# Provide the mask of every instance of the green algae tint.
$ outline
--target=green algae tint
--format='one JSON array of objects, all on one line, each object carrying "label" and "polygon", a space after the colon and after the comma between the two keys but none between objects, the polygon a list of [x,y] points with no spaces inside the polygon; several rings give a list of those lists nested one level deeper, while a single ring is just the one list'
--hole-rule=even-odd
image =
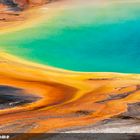
[{"label": "green algae tint", "polygon": [[140,5],[131,3],[129,4],[114,4],[106,6],[91,6],[83,8],[78,8],[69,9],[62,11],[53,19],[49,21],[44,20],[44,22],[31,28],[9,34],[0,35],[0,43],[1,49],[5,50],[9,53],[16,55],[30,61],[65,69],[76,71],[93,72],[111,72],[134,73],[140,73]]}]

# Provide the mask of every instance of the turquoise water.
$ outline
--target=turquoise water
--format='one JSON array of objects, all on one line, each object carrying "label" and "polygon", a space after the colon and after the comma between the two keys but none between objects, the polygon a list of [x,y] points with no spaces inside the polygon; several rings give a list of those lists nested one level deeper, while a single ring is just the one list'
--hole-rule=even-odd
[{"label": "turquoise water", "polygon": [[0,35],[0,44],[1,48],[12,54],[19,56],[27,60],[60,68],[77,71],[94,72],[111,72],[134,73],[140,73],[140,10],[139,6],[131,4],[129,5],[115,5],[104,7],[92,7],[61,11],[59,15],[49,21],[46,21],[34,27],[13,33],[9,34]]}]

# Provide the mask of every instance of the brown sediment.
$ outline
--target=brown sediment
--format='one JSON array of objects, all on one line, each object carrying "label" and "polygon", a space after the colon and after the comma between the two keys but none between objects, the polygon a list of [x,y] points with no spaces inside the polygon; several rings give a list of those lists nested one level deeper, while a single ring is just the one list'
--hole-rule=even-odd
[{"label": "brown sediment", "polygon": [[7,9],[15,11],[20,10],[18,11],[24,10],[28,8],[34,7],[49,3],[56,1],[58,0],[0,0],[0,4],[2,8],[5,6],[7,6]]},{"label": "brown sediment", "polygon": [[[121,114],[127,111],[128,105],[136,102],[140,102],[140,92],[139,88],[140,82],[140,76],[138,75],[121,74],[113,73],[81,73],[53,68],[24,61],[12,56],[5,53],[1,53],[0,56],[1,61],[0,64],[0,85],[11,86],[23,89],[28,93],[43,97],[41,99],[35,102],[28,104],[24,106],[19,106],[3,110],[0,111],[0,132],[21,132],[21,131],[33,133],[44,132],[56,132],[61,129],[68,128],[66,129],[76,126],[87,126],[113,117],[114,116]],[[33,124],[30,128],[25,126],[29,124],[29,122]]]},{"label": "brown sediment", "polygon": [[[52,2],[54,3],[56,2],[57,4],[57,1],[53,0],[52,1],[48,0],[42,1],[44,0],[39,1],[39,0],[32,1],[32,0],[28,3],[28,0],[15,0],[14,2],[18,5],[14,7],[13,7],[8,4],[4,3],[1,3],[1,0],[0,3],[0,34],[17,30],[22,29],[38,24],[41,20],[43,18],[47,19],[45,18],[51,17],[55,10],[51,11],[50,9],[49,10],[46,16],[42,13],[47,10],[42,6],[46,4],[49,6],[46,8],[50,8],[51,8],[51,4]],[[20,9],[18,10],[15,8],[20,7]],[[26,8],[21,8],[23,7],[28,7]],[[57,5],[59,5],[58,3]],[[20,6],[21,5],[23,6]]]}]

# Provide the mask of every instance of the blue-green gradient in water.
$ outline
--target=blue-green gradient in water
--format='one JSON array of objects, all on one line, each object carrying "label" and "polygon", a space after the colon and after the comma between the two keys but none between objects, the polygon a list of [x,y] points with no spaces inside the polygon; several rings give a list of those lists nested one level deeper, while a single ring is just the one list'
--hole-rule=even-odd
[{"label": "blue-green gradient in water", "polygon": [[140,6],[136,4],[112,4],[112,5],[100,7],[96,6],[91,7],[79,8],[68,9],[60,12],[58,16],[49,21],[45,21],[35,27],[34,27],[13,33],[0,35],[0,46],[8,52],[34,62],[45,64],[56,67],[71,70],[77,71],[100,72],[113,72],[136,73],[140,73]]}]

